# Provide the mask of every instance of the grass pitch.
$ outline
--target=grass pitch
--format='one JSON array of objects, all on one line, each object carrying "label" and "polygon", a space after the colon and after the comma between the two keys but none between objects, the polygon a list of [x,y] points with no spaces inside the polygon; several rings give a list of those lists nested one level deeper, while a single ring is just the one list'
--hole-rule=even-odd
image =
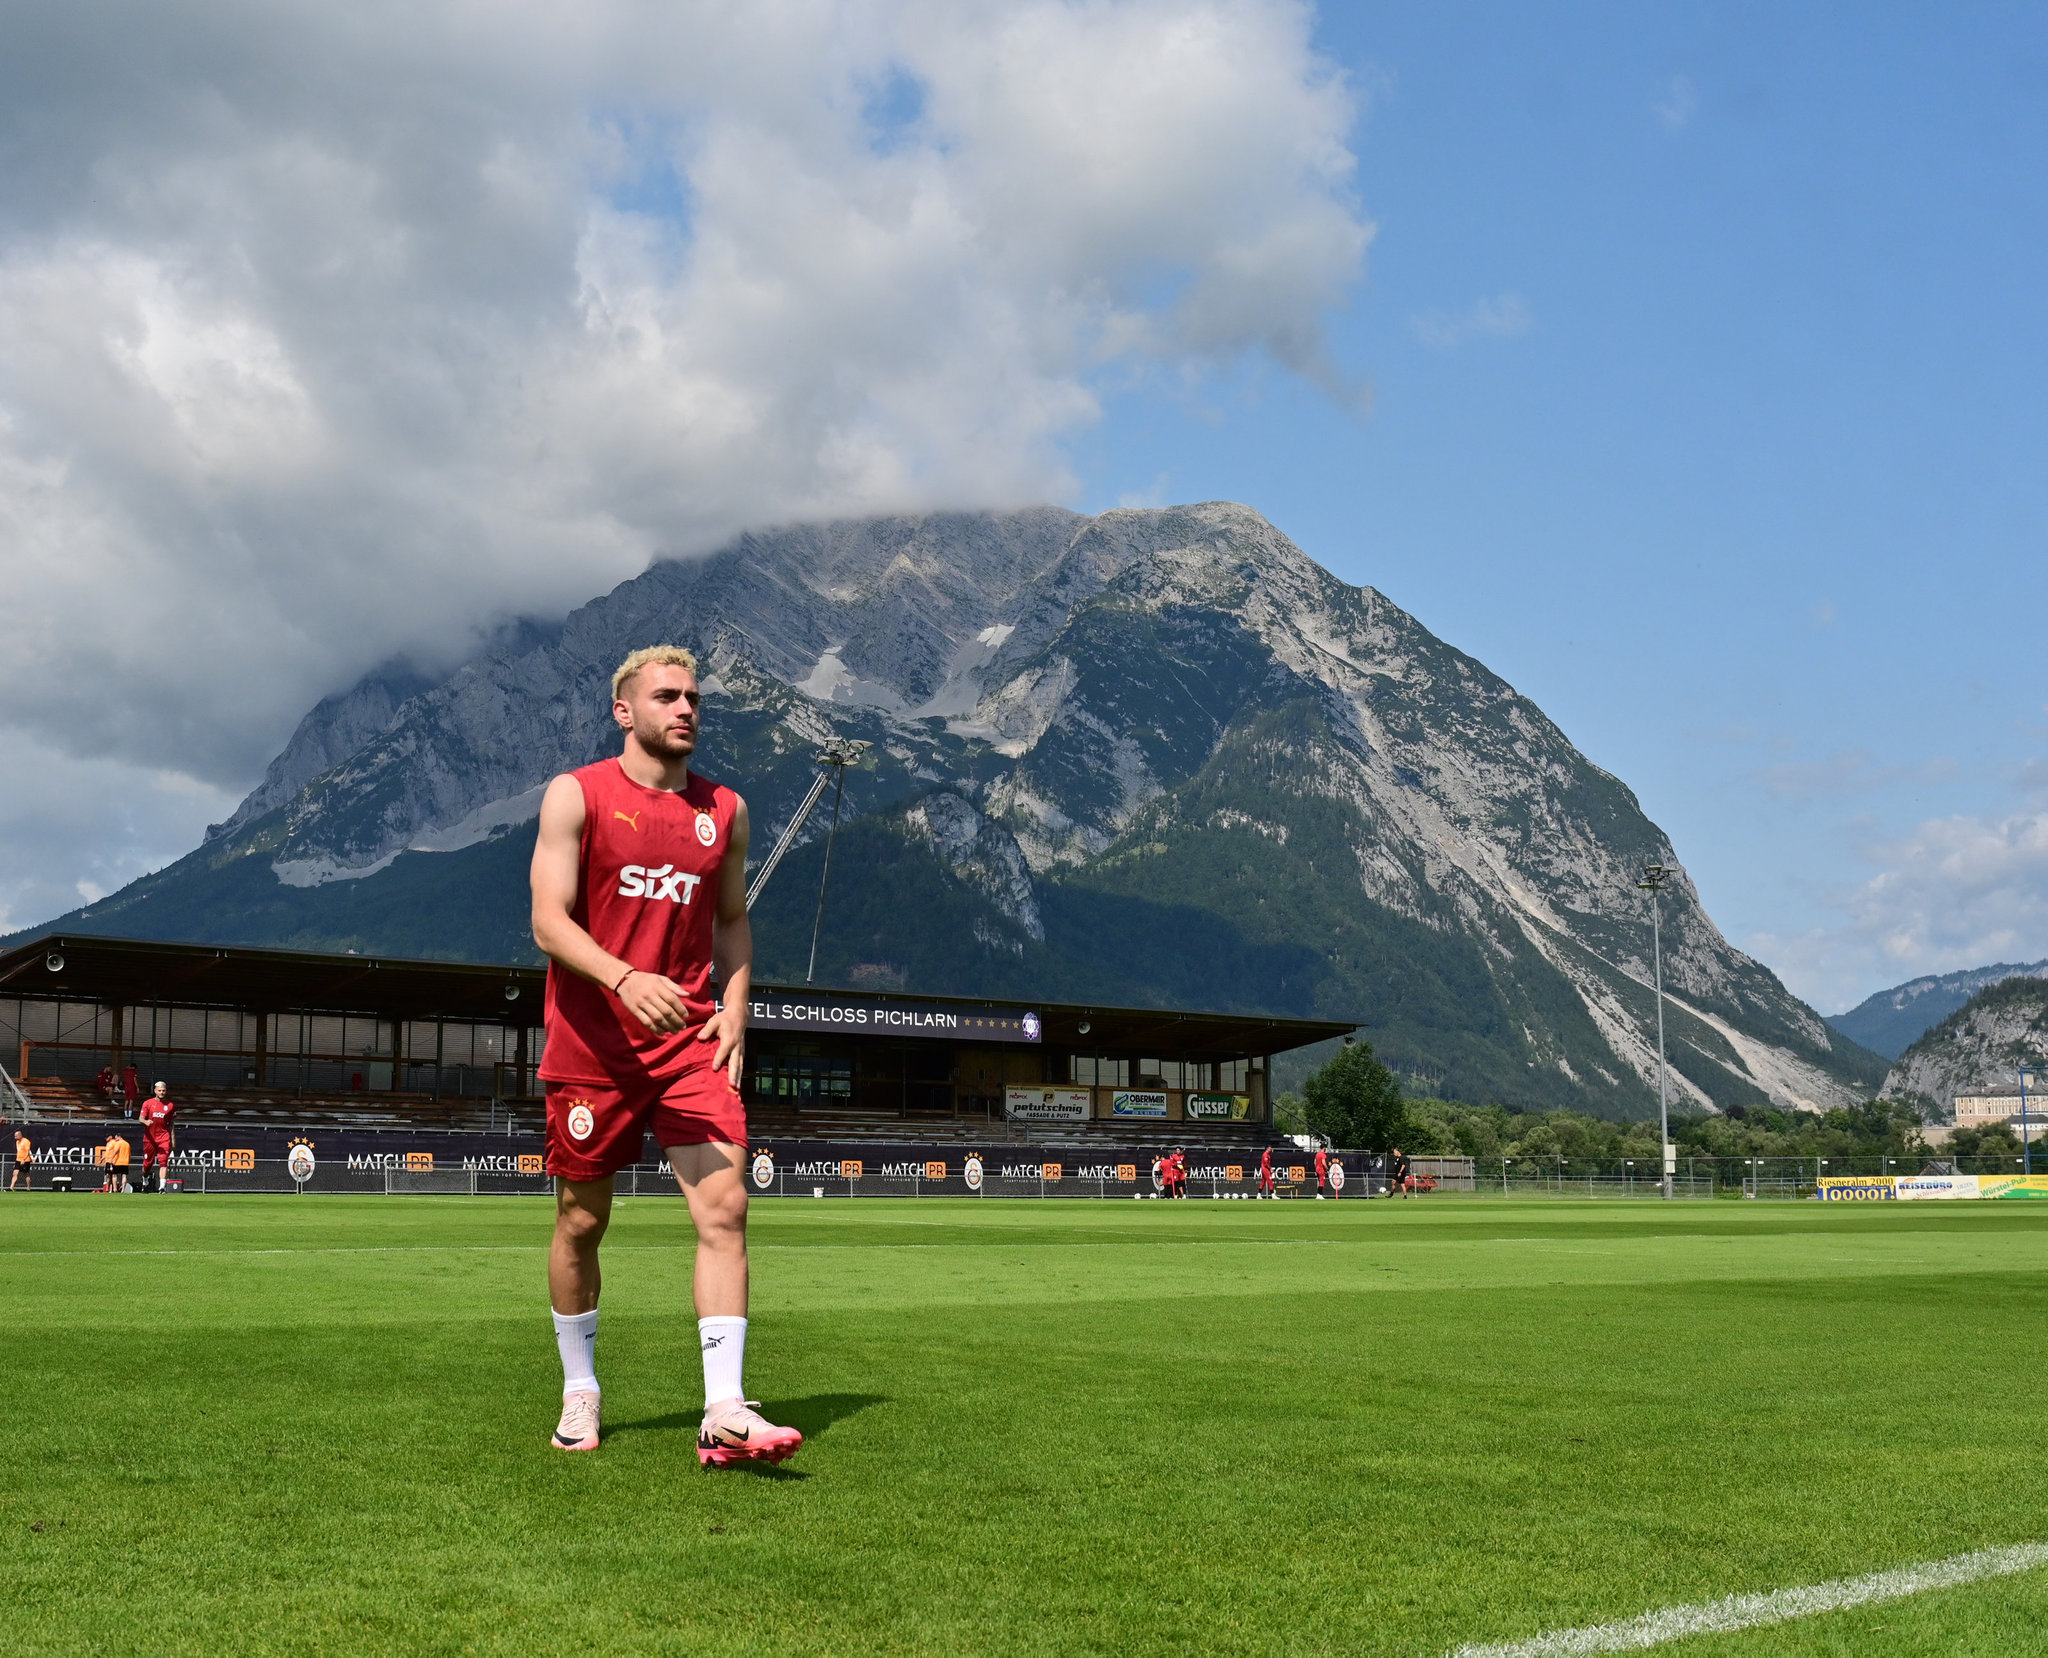
[{"label": "grass pitch", "polygon": [[[2024,1206],[1584,1203],[1441,1198],[1405,1203],[757,1202],[749,1389],[809,1440],[785,1469],[702,1473],[693,1454],[701,1384],[689,1303],[690,1229],[679,1200],[622,1201],[610,1236],[599,1355],[608,1437],[594,1455],[549,1450],[560,1382],[541,1274],[550,1207],[535,1199],[34,1196],[0,1201],[0,1366],[13,1416],[0,1478],[0,1645],[13,1652],[1316,1653],[1428,1655],[1740,1592],[1804,1584],[2048,1535],[2040,1404],[2048,1297],[2048,1214]],[[2043,1652],[2048,1571],[1660,1650],[1671,1654]]]}]

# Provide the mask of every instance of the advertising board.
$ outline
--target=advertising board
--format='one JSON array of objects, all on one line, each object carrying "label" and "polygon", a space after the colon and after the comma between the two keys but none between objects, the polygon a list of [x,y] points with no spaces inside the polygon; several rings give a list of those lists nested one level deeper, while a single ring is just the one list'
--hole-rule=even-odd
[{"label": "advertising board", "polygon": [[1898,1176],[1848,1176],[1844,1177],[1822,1177],[1818,1182],[1818,1197],[1824,1201],[1889,1201],[1897,1199]]},{"label": "advertising board", "polygon": [[1162,1092],[1115,1091],[1112,1096],[1112,1117],[1162,1120],[1168,1118],[1168,1096]]},{"label": "advertising board", "polygon": [[1241,1094],[1191,1093],[1184,1098],[1184,1116],[1191,1121],[1245,1121],[1249,1118],[1250,1096]]},{"label": "advertising board", "polygon": [[1071,1123],[1086,1122],[1092,1115],[1092,1096],[1089,1090],[1056,1090],[1012,1088],[1005,1091],[1005,1114],[1012,1121],[1042,1123],[1065,1122]]},{"label": "advertising board", "polygon": [[1979,1176],[1979,1195],[1987,1199],[2048,1201],[2048,1175],[2031,1175],[2017,1174],[2010,1176]]},{"label": "advertising board", "polygon": [[750,1002],[749,1024],[755,1029],[818,1032],[841,1031],[988,1042],[1039,1043],[1043,1036],[1042,1020],[1035,1010],[989,1006],[965,1008],[879,997],[861,997],[816,993],[800,997],[768,996]]},{"label": "advertising board", "polygon": [[1935,1176],[1899,1177],[1896,1181],[1896,1197],[1900,1200],[1974,1200],[1981,1196],[1979,1176]]}]

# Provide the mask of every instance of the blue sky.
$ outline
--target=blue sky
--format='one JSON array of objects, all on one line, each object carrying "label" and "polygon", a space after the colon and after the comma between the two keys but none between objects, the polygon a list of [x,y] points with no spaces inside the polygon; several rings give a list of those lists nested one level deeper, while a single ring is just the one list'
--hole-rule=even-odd
[{"label": "blue sky", "polygon": [[1362,418],[1264,367],[1217,375],[1185,395],[1147,384],[1122,396],[1076,450],[1086,505],[1216,496],[1252,502],[1343,577],[1377,587],[1537,701],[1590,756],[1628,781],[1675,842],[1721,926],[1829,1012],[1913,973],[1974,963],[1977,948],[2048,956],[2040,859],[1991,881],[1957,867],[1954,916],[1939,878],[1982,835],[1921,831],[1950,818],[2023,839],[2048,751],[2048,675],[2031,643],[2048,596],[2048,316],[2041,289],[2048,244],[2048,11],[2016,7],[1573,7],[1326,8],[1316,38],[1364,92],[1355,192],[1377,230],[1366,279],[1333,327],[1335,355],[1371,378],[1373,406]]}]

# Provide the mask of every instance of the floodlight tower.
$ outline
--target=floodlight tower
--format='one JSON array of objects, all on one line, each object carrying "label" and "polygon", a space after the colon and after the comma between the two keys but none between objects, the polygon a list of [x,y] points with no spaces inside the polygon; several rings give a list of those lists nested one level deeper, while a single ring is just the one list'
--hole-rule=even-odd
[{"label": "floodlight tower", "polygon": [[830,769],[835,778],[833,814],[824,855],[806,983],[814,981],[816,956],[832,851],[841,809],[845,771],[872,745],[865,741],[835,738],[815,756],[821,765]]},{"label": "floodlight tower", "polygon": [[1653,924],[1653,966],[1656,1009],[1660,1119],[1660,1151],[1663,1168],[1661,1187],[1662,1196],[1668,1200],[1673,1196],[1674,1159],[1669,1138],[1667,1072],[1664,1023],[1664,1007],[1661,980],[1661,935],[1659,895],[1670,875],[1676,872],[1677,867],[1648,862],[1639,872],[1636,885],[1649,893]]},{"label": "floodlight tower", "polygon": [[751,909],[779,863],[793,844],[829,781],[836,783],[833,815],[824,858],[806,983],[813,982],[831,852],[841,809],[845,769],[858,761],[871,744],[865,741],[837,738],[828,741],[814,757],[822,769],[746,892],[746,906]]},{"label": "floodlight tower", "polygon": [[2031,1177],[2031,1145],[2027,1082],[2029,1076],[2042,1074],[2042,1068],[2022,1064],[2018,1069],[2021,1110],[2021,1133],[2023,1156],[2023,1172]]}]

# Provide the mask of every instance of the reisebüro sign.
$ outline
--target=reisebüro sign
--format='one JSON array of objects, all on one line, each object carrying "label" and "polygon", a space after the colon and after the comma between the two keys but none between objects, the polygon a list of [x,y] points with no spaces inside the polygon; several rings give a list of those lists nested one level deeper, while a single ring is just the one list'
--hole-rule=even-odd
[{"label": "reiseb\u00fcro sign", "polygon": [[756,1029],[908,1036],[981,1042],[1038,1043],[1042,1037],[1042,1023],[1036,1011],[1005,1008],[960,1008],[883,998],[852,998],[827,995],[771,996],[750,1000],[750,1025]]}]

